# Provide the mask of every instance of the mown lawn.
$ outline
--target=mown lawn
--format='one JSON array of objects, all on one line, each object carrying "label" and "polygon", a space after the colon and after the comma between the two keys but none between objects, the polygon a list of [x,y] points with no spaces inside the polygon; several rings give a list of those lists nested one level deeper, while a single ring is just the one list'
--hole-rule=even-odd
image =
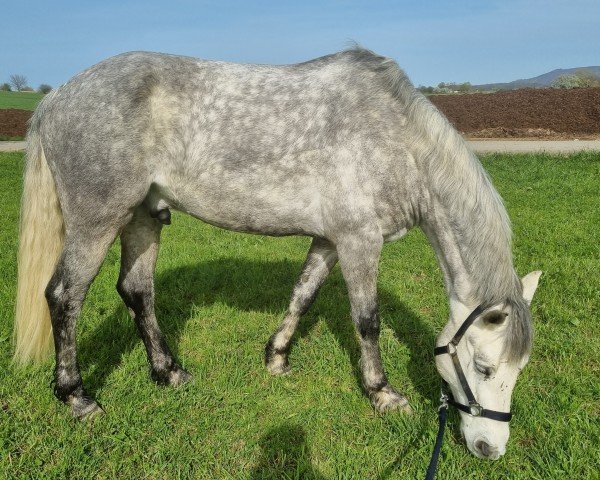
[{"label": "mown lawn", "polygon": [[8,92],[0,91],[0,109],[11,109],[34,110],[45,94],[35,92]]},{"label": "mown lawn", "polygon": [[[120,256],[115,244],[90,292],[78,327],[80,361],[85,383],[107,412],[90,423],[77,423],[51,393],[52,363],[16,371],[10,364],[10,341],[16,271],[17,225],[22,154],[1,154],[0,312],[0,478],[241,478],[386,479],[423,477],[437,430],[436,407],[439,383],[432,356],[435,335],[447,319],[448,309],[440,274],[431,249],[419,230],[384,248],[379,285],[383,326],[381,345],[389,378],[409,396],[416,413],[409,418],[397,413],[376,415],[360,390],[357,366],[358,354],[344,285],[338,266],[303,322],[291,352],[292,374],[281,378],[270,377],[262,365],[263,345],[280,320],[310,241],[300,238],[277,239],[231,233],[213,228],[178,213],[164,232],[156,283],[158,316],[170,343],[185,367],[195,375],[195,382],[178,389],[156,387],[149,379],[143,346],[114,288]],[[599,479],[600,410],[599,353],[600,239],[599,154],[586,153],[569,157],[496,155],[483,160],[505,200],[514,224],[516,269],[522,274],[538,268],[545,271],[533,305],[537,337],[531,362],[522,374],[514,395],[512,434],[506,456],[495,462],[480,461],[468,453],[460,438],[456,412],[451,415],[438,473],[439,479]]]}]

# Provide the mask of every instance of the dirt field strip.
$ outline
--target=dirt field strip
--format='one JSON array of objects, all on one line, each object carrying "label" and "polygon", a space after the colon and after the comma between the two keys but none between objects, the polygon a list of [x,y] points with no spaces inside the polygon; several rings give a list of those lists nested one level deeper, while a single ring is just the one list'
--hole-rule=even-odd
[{"label": "dirt field strip", "polygon": [[524,89],[486,94],[480,93],[460,95],[434,95],[429,98],[444,114],[459,132],[471,138],[484,139],[515,138],[549,140],[594,139],[600,134],[600,88],[564,89]]}]

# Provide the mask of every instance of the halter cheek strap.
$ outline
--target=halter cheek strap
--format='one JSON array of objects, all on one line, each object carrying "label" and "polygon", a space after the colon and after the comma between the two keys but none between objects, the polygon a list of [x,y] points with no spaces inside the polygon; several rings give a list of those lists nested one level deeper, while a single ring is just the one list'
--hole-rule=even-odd
[{"label": "halter cheek strap", "polygon": [[[481,417],[504,422],[509,422],[512,417],[512,413],[508,412],[500,412],[483,408],[477,401],[469,385],[461,365],[457,352],[457,347],[462,338],[467,330],[484,310],[481,305],[474,309],[465,320],[449,343],[444,346],[435,347],[434,352],[435,355],[448,354],[451,356],[452,362],[459,381],[468,401],[469,405],[465,405],[455,401],[447,388],[446,389],[448,393],[443,394],[446,398],[447,403],[466,413],[476,417]],[[444,387],[448,387],[446,382],[443,382]]]}]

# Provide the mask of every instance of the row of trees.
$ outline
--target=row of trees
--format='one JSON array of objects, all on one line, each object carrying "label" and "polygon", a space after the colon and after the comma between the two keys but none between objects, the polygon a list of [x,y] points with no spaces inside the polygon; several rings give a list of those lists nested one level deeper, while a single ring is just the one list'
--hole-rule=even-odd
[{"label": "row of trees", "polygon": [[451,82],[440,82],[437,87],[429,86],[419,86],[418,90],[426,94],[438,94],[461,93],[467,93],[472,92],[473,88],[470,82],[459,83]]},{"label": "row of trees", "polygon": [[[572,74],[566,74],[558,77],[549,85],[553,88],[570,89],[575,88],[596,87],[600,87],[600,77],[595,72],[588,69],[581,69]],[[449,82],[440,82],[437,87],[429,86],[419,86],[418,90],[426,94],[440,94],[463,93],[475,92],[479,91],[471,85],[470,82],[459,83]]]},{"label": "row of trees", "polygon": [[[9,77],[9,82],[0,85],[0,91],[13,91],[13,90],[21,92],[24,91],[34,91],[33,88],[29,87],[27,83],[27,78],[23,75],[14,74]],[[38,92],[46,94],[52,90],[51,86],[47,84],[41,84],[38,88]]]}]

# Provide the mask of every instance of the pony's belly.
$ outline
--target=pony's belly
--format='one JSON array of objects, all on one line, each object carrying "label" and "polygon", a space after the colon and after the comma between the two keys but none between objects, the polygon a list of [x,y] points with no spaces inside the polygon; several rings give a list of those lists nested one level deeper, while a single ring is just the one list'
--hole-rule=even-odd
[{"label": "pony's belly", "polygon": [[292,190],[269,185],[258,188],[241,188],[239,183],[232,184],[225,181],[207,183],[201,182],[188,183],[166,182],[156,185],[151,194],[151,204],[166,205],[189,214],[212,225],[235,231],[277,236],[290,235],[300,235],[323,236],[323,229],[320,208],[320,195],[316,192],[297,188]]}]

